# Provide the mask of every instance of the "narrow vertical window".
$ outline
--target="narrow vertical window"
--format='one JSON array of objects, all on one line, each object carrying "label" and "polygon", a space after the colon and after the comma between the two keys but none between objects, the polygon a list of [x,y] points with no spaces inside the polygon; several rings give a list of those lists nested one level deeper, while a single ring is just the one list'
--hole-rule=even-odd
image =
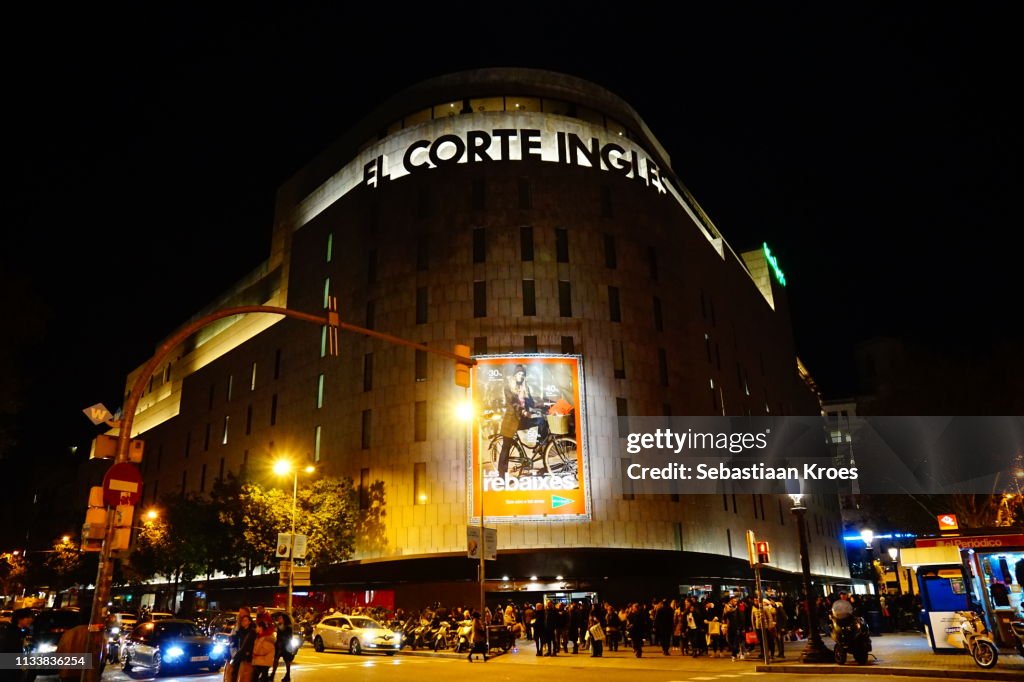
[{"label": "narrow vertical window", "polygon": [[414,408],[414,441],[421,442],[426,440],[427,424],[427,401],[416,401]]},{"label": "narrow vertical window", "polygon": [[609,286],[608,291],[609,310],[610,320],[613,322],[621,322],[621,313],[620,306],[619,287]]},{"label": "narrow vertical window", "polygon": [[251,365],[250,380],[250,391],[254,391],[256,387],[257,364],[254,360]]},{"label": "narrow vertical window", "polygon": [[488,352],[488,345],[487,336],[482,337],[474,337],[473,346],[473,355],[486,355]]},{"label": "narrow vertical window", "polygon": [[280,375],[281,359],[281,349],[276,349],[275,353],[274,370],[273,375],[274,381],[278,379]]},{"label": "narrow vertical window", "polygon": [[608,234],[604,234],[604,241],[605,265],[608,269],[613,269],[617,268],[617,258],[615,236]]},{"label": "narrow vertical window", "polygon": [[370,478],[370,468],[361,468],[360,471],[359,494],[359,508],[362,510],[366,510],[370,508],[370,487],[371,483]]},{"label": "narrow vertical window", "polygon": [[167,363],[164,373],[163,383],[167,383],[170,381],[171,371],[171,367],[172,367],[171,363]]},{"label": "narrow vertical window", "polygon": [[252,404],[247,405],[246,418],[245,435],[250,435],[251,433],[252,422],[253,412],[253,408]]},{"label": "narrow vertical window", "polygon": [[429,235],[425,234],[421,234],[417,236],[416,257],[416,263],[417,271],[428,271],[430,262],[430,242]]},{"label": "narrow vertical window", "polygon": [[378,253],[377,249],[372,249],[368,252],[367,261],[367,284],[372,284],[376,283],[377,279],[378,257]]},{"label": "narrow vertical window", "polygon": [[426,351],[417,349],[415,350],[414,367],[415,374],[414,378],[416,382],[426,381],[428,378],[428,356]]},{"label": "narrow vertical window", "polygon": [[229,434],[229,430],[230,416],[225,416],[223,422],[222,441],[222,445],[227,445],[228,441]]},{"label": "narrow vertical window", "polygon": [[472,250],[474,263],[482,263],[486,261],[486,235],[485,228],[479,227],[472,230]]},{"label": "narrow vertical window", "polygon": [[324,280],[323,293],[323,308],[327,309],[329,305],[330,287],[330,277],[326,277]]},{"label": "narrow vertical window", "polygon": [[364,354],[363,377],[363,391],[366,392],[371,391],[373,387],[373,368],[374,364],[373,352]]},{"label": "narrow vertical window", "polygon": [[535,335],[528,335],[524,337],[524,352],[530,354],[534,354],[538,353],[538,337]]},{"label": "narrow vertical window", "polygon": [[271,404],[270,423],[271,427],[276,425],[277,417],[278,399],[277,394],[273,394]]},{"label": "narrow vertical window", "polygon": [[659,297],[653,297],[653,313],[655,330],[658,332],[664,331],[661,301]]},{"label": "narrow vertical window", "polygon": [[486,184],[484,178],[474,178],[471,185],[471,206],[473,210],[484,210],[486,206]]},{"label": "narrow vertical window", "polygon": [[428,320],[428,290],[426,286],[416,288],[415,311],[416,324],[425,324]]},{"label": "narrow vertical window", "polygon": [[327,351],[328,330],[328,326],[321,327],[320,350],[320,357],[322,358],[326,357]]},{"label": "narrow vertical window", "polygon": [[324,373],[319,373],[317,380],[316,408],[320,410],[323,406],[324,398]]},{"label": "narrow vertical window", "polygon": [[426,462],[416,462],[414,465],[414,484],[413,489],[414,497],[413,501],[414,505],[423,505],[427,503],[428,498],[427,494],[426,475]]},{"label": "narrow vertical window", "polygon": [[535,280],[530,279],[528,280],[522,280],[522,292],[523,316],[536,316]]},{"label": "narrow vertical window", "polygon": [[573,336],[561,336],[561,352],[564,354],[575,354],[574,344],[574,340]]},{"label": "narrow vertical window", "polygon": [[572,317],[572,308],[571,285],[569,281],[558,281],[559,307],[559,313],[561,317]]},{"label": "narrow vertical window", "polygon": [[227,384],[226,399],[229,403],[231,401],[233,392],[233,375],[229,375],[229,378]]},{"label": "narrow vertical window", "polygon": [[731,530],[727,528],[727,543],[728,551],[730,558],[732,555],[732,551]]},{"label": "narrow vertical window", "polygon": [[667,351],[663,348],[658,348],[658,356],[659,378],[661,386],[666,387],[669,385],[669,380],[667,360]]},{"label": "narrow vertical window", "polygon": [[366,305],[365,326],[368,329],[374,329],[375,321],[375,301],[368,301]]},{"label": "narrow vertical window", "polygon": [[569,263],[569,254],[568,231],[562,228],[556,228],[555,232],[556,242],[556,260],[560,263]]},{"label": "narrow vertical window", "polygon": [[320,462],[321,456],[321,447],[322,425],[316,425],[314,432],[314,462]]},{"label": "narrow vertical window", "polygon": [[201,473],[199,491],[201,492],[205,492],[206,481],[207,465],[204,463],[201,468]]},{"label": "narrow vertical window", "polygon": [[525,262],[534,261],[534,238],[532,226],[522,226],[520,229],[520,240],[521,260]]},{"label": "narrow vertical window", "polygon": [[618,426],[618,437],[623,438],[629,434],[628,411],[628,403],[626,398],[616,397],[616,411]]},{"label": "narrow vertical window", "polygon": [[473,292],[473,305],[475,318],[482,318],[487,316],[487,306],[486,281],[474,281]]},{"label": "narrow vertical window", "polygon": [[333,232],[327,234],[326,247],[325,262],[331,263],[333,256]]},{"label": "narrow vertical window", "polygon": [[369,409],[362,410],[361,425],[361,448],[365,450],[371,447],[372,412],[373,411]]},{"label": "narrow vertical window", "polygon": [[529,180],[526,178],[520,178],[518,181],[519,205],[519,209],[528,209],[532,208],[532,189]]},{"label": "narrow vertical window", "polygon": [[624,379],[626,375],[624,361],[624,352],[622,340],[612,340],[613,369],[614,373],[614,378],[619,379]]}]

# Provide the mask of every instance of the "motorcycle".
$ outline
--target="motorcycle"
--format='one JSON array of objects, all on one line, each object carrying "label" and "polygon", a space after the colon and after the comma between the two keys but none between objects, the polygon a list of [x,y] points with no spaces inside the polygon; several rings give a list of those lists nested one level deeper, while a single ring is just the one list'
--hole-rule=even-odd
[{"label": "motorcycle", "polygon": [[854,615],[852,606],[848,601],[840,600],[833,604],[831,613],[832,637],[835,643],[834,654],[836,662],[841,665],[846,663],[848,655],[852,654],[858,664],[863,665],[868,662],[868,656],[872,649],[870,632],[863,618]]},{"label": "motorcycle", "polygon": [[473,641],[473,619],[468,619],[460,622],[457,632],[457,641],[456,652],[459,653],[472,649]]},{"label": "motorcycle", "polygon": [[432,649],[435,651],[443,650],[449,648],[449,633],[451,626],[450,622],[446,620],[441,622],[433,637]]},{"label": "motorcycle", "polygon": [[1019,655],[1024,656],[1024,620],[1013,620],[1011,623],[1011,630],[1015,638],[1015,643],[1016,649]]},{"label": "motorcycle", "polygon": [[991,634],[987,629],[982,618],[975,611],[960,611],[956,613],[961,619],[960,630],[963,646],[972,657],[974,661],[979,667],[986,669],[994,667],[998,659],[998,649],[994,643]]}]

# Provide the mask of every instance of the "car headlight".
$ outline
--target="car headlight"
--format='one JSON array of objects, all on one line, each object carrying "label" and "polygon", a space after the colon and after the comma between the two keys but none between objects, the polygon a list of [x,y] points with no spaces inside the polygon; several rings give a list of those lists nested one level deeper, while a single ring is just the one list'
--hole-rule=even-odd
[{"label": "car headlight", "polygon": [[369,634],[364,634],[362,637],[364,643],[370,644],[374,642],[376,638],[373,635]]},{"label": "car headlight", "polygon": [[183,656],[184,652],[182,648],[178,646],[170,646],[164,654],[164,659],[171,660]]},{"label": "car headlight", "polygon": [[38,645],[36,649],[36,653],[54,653],[57,649],[57,645],[53,643],[43,642]]},{"label": "car headlight", "polygon": [[110,628],[110,633],[115,635],[119,633],[120,633],[120,629],[118,626],[114,626]]},{"label": "car headlight", "polygon": [[218,658],[223,656],[226,651],[225,644],[218,643],[213,646],[212,652],[212,656]]}]

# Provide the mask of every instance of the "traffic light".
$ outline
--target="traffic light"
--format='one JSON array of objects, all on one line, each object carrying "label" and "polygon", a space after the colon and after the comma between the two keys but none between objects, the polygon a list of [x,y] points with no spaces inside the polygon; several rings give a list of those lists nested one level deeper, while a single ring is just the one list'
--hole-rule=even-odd
[{"label": "traffic light", "polygon": [[770,552],[769,543],[766,541],[758,541],[755,546],[757,559],[757,563],[762,564],[770,564]]},{"label": "traffic light", "polygon": [[[459,360],[455,360],[455,385],[465,388],[470,388],[470,375],[471,365],[466,364]],[[457,355],[468,359],[470,356],[470,348],[465,345],[455,345],[454,352]]]}]

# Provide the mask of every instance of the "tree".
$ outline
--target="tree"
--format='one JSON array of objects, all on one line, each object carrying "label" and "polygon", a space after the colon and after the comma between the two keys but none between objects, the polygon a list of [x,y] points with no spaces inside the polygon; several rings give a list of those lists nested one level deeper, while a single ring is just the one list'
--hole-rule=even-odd
[{"label": "tree", "polygon": [[2,591],[2,595],[9,598],[16,593],[25,585],[25,579],[27,568],[24,555],[20,553],[7,552],[0,555],[0,591]]},{"label": "tree", "polygon": [[353,553],[359,517],[358,503],[352,480],[348,478],[323,477],[299,490],[296,531],[308,537],[306,563],[312,566],[327,565],[347,560]]},{"label": "tree", "polygon": [[55,541],[52,550],[48,555],[44,564],[54,573],[58,589],[63,589],[76,582],[75,577],[79,574],[83,563],[81,551],[78,544],[74,542],[72,538],[65,536],[65,538]]}]

